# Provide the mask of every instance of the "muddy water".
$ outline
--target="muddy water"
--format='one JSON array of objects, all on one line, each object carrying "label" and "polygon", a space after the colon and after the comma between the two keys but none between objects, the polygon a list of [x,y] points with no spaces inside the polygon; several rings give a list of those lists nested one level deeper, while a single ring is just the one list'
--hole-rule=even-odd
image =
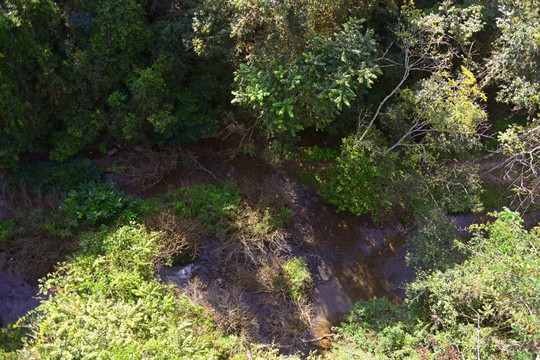
[{"label": "muddy water", "polygon": [[6,326],[10,323],[14,323],[22,316],[39,305],[39,301],[36,297],[38,290],[38,286],[29,284],[21,273],[14,270],[10,263],[13,260],[4,253],[0,253],[0,326]]},{"label": "muddy water", "polygon": [[366,217],[359,217],[344,213],[336,213],[335,208],[322,204],[317,197],[304,195],[300,196],[302,209],[299,222],[310,223],[313,242],[307,253],[316,254],[318,261],[312,272],[318,280],[314,292],[315,315],[314,320],[315,327],[314,332],[317,337],[331,333],[331,327],[338,325],[342,317],[357,300],[383,296],[398,305],[405,295],[405,285],[413,279],[414,273],[412,269],[406,266],[404,242],[411,230],[398,223],[383,226]]}]

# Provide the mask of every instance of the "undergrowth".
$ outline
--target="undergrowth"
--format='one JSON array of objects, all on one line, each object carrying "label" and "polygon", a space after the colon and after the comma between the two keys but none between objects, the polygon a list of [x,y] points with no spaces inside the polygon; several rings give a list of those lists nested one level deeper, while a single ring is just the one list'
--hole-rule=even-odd
[{"label": "undergrowth", "polygon": [[10,174],[5,180],[7,183],[7,188],[12,191],[18,191],[22,185],[33,194],[40,193],[48,194],[55,191],[67,191],[80,184],[99,180],[103,172],[92,162],[88,159],[84,158],[71,159],[62,162],[54,161],[31,163],[26,163],[17,171]]},{"label": "undergrowth", "polygon": [[69,261],[61,266],[41,284],[41,292],[46,295],[54,295],[40,305],[38,309],[25,319],[24,323],[32,328],[32,336],[27,347],[19,351],[20,356],[31,358],[102,358],[113,359],[128,358],[135,359],[158,358],[210,359],[227,358],[233,351],[234,337],[225,337],[214,331],[210,322],[202,314],[202,309],[183,297],[176,297],[172,287],[161,284],[154,279],[153,253],[157,252],[157,241],[159,233],[148,233],[144,227],[137,225],[128,225],[111,232],[105,228],[98,233],[84,235],[82,242],[82,250]]},{"label": "undergrowth", "polygon": [[307,261],[303,258],[293,258],[285,263],[283,266],[290,282],[290,291],[293,298],[295,300],[305,297],[308,289],[313,286],[313,282],[310,271],[307,267]]},{"label": "undergrowth", "polygon": [[109,224],[120,219],[126,223],[132,220],[137,220],[145,211],[144,203],[140,200],[115,189],[109,184],[104,184],[93,182],[88,182],[77,187],[69,192],[69,194],[59,208],[68,216],[71,226]]}]

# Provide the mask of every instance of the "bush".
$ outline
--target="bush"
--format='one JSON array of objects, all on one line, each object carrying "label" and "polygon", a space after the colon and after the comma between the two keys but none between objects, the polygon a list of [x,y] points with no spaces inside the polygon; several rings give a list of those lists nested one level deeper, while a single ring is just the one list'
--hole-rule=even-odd
[{"label": "bush", "polygon": [[214,232],[221,228],[232,219],[232,214],[237,214],[241,212],[241,196],[232,184],[224,186],[208,185],[196,185],[177,189],[171,196],[174,200],[176,208],[183,215],[190,218],[198,218],[207,229]]},{"label": "bush", "polygon": [[337,355],[354,354],[359,358],[375,358],[432,359],[478,358],[487,359],[533,359],[540,346],[540,300],[537,293],[540,288],[540,259],[537,252],[540,247],[540,227],[527,232],[522,226],[520,214],[506,210],[490,214],[498,219],[482,225],[474,225],[470,228],[476,234],[468,244],[456,243],[470,258],[451,268],[419,276],[408,288],[408,298],[401,308],[393,307],[385,300],[360,301],[355,306],[337,332],[340,338],[336,350]]},{"label": "bush", "polygon": [[147,359],[151,358],[170,359],[215,359],[228,357],[232,351],[233,337],[226,338],[214,331],[210,322],[202,316],[202,309],[183,297],[177,299],[172,288],[154,280],[153,256],[157,249],[158,233],[148,234],[144,227],[135,225],[121,227],[111,234],[105,230],[97,234],[88,234],[82,240],[82,252],[63,265],[42,284],[41,293],[51,295],[39,307],[34,315],[25,320],[32,324],[32,338],[29,343],[19,354],[26,358],[54,358]]},{"label": "bush", "polygon": [[9,239],[12,235],[15,227],[15,224],[13,220],[0,220],[0,242],[4,242]]},{"label": "bush", "polygon": [[[443,326],[455,334],[455,340],[460,346],[462,352],[469,353],[471,358],[477,351],[484,354],[483,358],[492,357],[502,357],[505,353],[511,358],[528,358],[538,351],[540,344],[540,336],[538,332],[540,325],[540,300],[537,293],[540,288],[540,259],[537,252],[540,247],[540,231],[538,227],[528,232],[522,226],[523,221],[518,213],[507,210],[491,213],[497,220],[481,225],[474,225],[470,228],[476,233],[469,244],[457,243],[470,257],[464,263],[444,272],[437,272],[428,277],[415,282],[410,288],[410,297],[418,297],[424,317],[436,319],[441,331]],[[470,338],[478,338],[472,343]]]},{"label": "bush", "polygon": [[407,264],[417,269],[432,270],[449,268],[454,264],[463,260],[463,253],[456,249],[457,231],[458,229],[454,221],[450,218],[442,211],[434,206],[429,207],[427,205],[423,212],[415,214],[417,228],[413,235],[407,241]]},{"label": "bush", "polygon": [[334,168],[329,170],[327,176],[329,180],[322,185],[321,194],[324,200],[338,206],[339,210],[348,210],[358,215],[369,213],[376,215],[382,211],[387,210],[396,202],[395,195],[390,191],[393,175],[390,168],[386,167],[385,161],[390,165],[391,159],[383,159],[376,162],[368,150],[355,146],[355,139],[352,137],[344,140],[342,148],[342,156],[337,158],[337,162]]},{"label": "bush", "polygon": [[300,160],[303,162],[328,162],[334,160],[339,157],[340,153],[340,148],[319,148],[317,145],[312,147],[300,149]]},{"label": "bush", "polygon": [[133,220],[143,213],[145,209],[142,200],[124,194],[120,191],[114,189],[108,184],[102,184],[94,182],[90,182],[82,185],[70,191],[68,196],[61,205],[60,208],[68,217],[72,226],[77,226],[83,223],[92,225],[105,224],[109,224],[121,218],[125,221]]},{"label": "bush", "polygon": [[307,261],[303,258],[294,258],[286,262],[283,266],[289,278],[291,286],[291,295],[295,300],[305,296],[306,294],[306,290],[313,285],[313,281],[310,273],[307,267]]},{"label": "bush", "polygon": [[385,298],[374,298],[368,301],[361,300],[355,304],[348,314],[344,317],[344,321],[339,328],[335,329],[337,336],[337,341],[334,352],[338,358],[380,359],[397,358],[408,358],[416,353],[415,348],[422,340],[422,333],[414,334],[413,326],[409,321],[407,312],[392,304]]}]

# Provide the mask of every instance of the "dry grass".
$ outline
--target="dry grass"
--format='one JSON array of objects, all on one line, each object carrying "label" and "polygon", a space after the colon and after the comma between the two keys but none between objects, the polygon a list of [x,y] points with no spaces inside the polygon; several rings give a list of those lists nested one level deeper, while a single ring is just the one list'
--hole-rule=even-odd
[{"label": "dry grass", "polygon": [[275,216],[285,204],[280,189],[280,183],[279,176],[272,173],[268,173],[261,176],[254,176],[256,175],[241,177],[237,180],[237,187],[240,193],[248,204],[253,208],[262,209],[269,209]]},{"label": "dry grass", "polygon": [[275,305],[287,300],[288,290],[284,281],[285,275],[283,269],[278,260],[274,258],[258,267],[252,274],[255,278],[258,291],[271,295],[263,298],[268,301],[270,305]]},{"label": "dry grass", "polygon": [[76,238],[68,224],[67,219],[60,214],[56,212],[47,211],[43,209],[38,209],[27,213],[15,220],[16,224],[16,229],[13,235],[4,245],[16,262],[15,266],[26,274],[29,279],[35,280],[44,276],[53,269],[58,262],[65,260],[66,256],[76,250],[78,246],[78,242]]},{"label": "dry grass", "polygon": [[229,333],[233,333],[239,336],[243,342],[252,341],[274,342],[278,344],[298,344],[302,342],[302,338],[311,325],[311,318],[313,311],[312,305],[307,300],[291,301],[278,293],[259,295],[253,294],[247,286],[241,282],[223,287],[216,285],[209,288],[198,278],[194,278],[190,282],[186,291],[189,298],[204,308],[219,330]]},{"label": "dry grass", "polygon": [[227,261],[234,260],[236,263],[246,261],[255,264],[261,264],[267,253],[276,254],[282,251],[289,250],[289,246],[286,241],[286,231],[275,227],[268,209],[255,209],[244,203],[243,211],[235,215],[226,234],[222,234],[224,241],[223,245],[217,251],[226,254]]},{"label": "dry grass", "polygon": [[202,249],[203,241],[206,235],[206,231],[202,225],[195,219],[188,219],[175,215],[171,209],[165,209],[151,216],[146,219],[146,225],[149,230],[154,231],[160,231],[164,234],[160,239],[158,254],[156,258],[156,263],[158,266],[168,262],[176,255],[182,253],[187,252],[195,256],[199,255]]},{"label": "dry grass", "polygon": [[177,167],[178,151],[171,148],[169,148],[162,151],[155,151],[151,149],[146,149],[137,153],[130,153],[127,158],[127,161],[130,165],[126,173],[129,183],[133,185],[138,189],[143,191],[161,182],[164,178],[168,174]]},{"label": "dry grass", "polygon": [[244,292],[238,287],[234,286],[228,289],[217,286],[207,289],[205,284],[198,278],[194,278],[188,285],[187,293],[190,298],[205,309],[216,325],[218,329],[227,333],[233,333],[237,335],[244,341],[256,338],[259,328],[257,321],[252,309],[247,303],[244,298]]},{"label": "dry grass", "polygon": [[7,190],[7,185],[0,180],[0,186],[2,193],[1,198],[5,199],[10,204],[9,208],[14,209],[29,210],[33,210],[51,208],[57,209],[65,197],[65,192],[57,191],[49,191],[47,194],[39,188],[34,188],[30,189],[23,180],[20,180],[15,189]]}]

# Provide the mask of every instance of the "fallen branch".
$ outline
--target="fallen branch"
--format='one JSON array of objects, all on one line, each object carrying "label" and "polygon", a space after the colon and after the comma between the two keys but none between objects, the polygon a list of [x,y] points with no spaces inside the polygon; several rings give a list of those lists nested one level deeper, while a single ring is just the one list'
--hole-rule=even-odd
[{"label": "fallen branch", "polygon": [[317,338],[306,340],[302,340],[302,342],[307,343],[313,343],[326,339],[336,336],[334,335],[336,334],[330,333]]},{"label": "fallen branch", "polygon": [[[477,158],[468,163],[468,165],[472,165],[480,161],[486,160],[498,154],[502,153],[507,146],[506,144],[486,155]],[[540,130],[540,125],[539,125],[518,136],[519,141],[520,140],[524,137],[538,130]]]},{"label": "fallen branch", "polygon": [[[295,344],[284,345],[278,344],[262,344],[255,347],[257,349],[287,349],[298,345],[297,343]],[[322,340],[330,338],[335,336],[335,334],[331,333],[330,333],[317,338],[309,339],[303,339],[302,338],[301,343],[315,343]]]}]

